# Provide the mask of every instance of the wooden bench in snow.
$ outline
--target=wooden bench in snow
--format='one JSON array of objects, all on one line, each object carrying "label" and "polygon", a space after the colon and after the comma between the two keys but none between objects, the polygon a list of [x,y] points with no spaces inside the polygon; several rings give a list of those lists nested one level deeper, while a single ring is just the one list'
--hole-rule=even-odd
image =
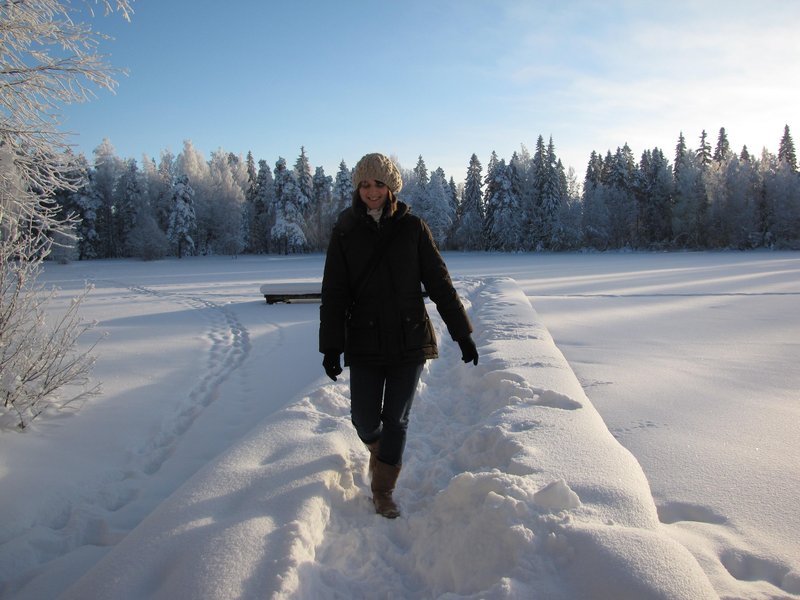
[{"label": "wooden bench in snow", "polygon": [[[292,281],[288,282],[272,282],[264,284],[260,287],[260,291],[264,296],[267,304],[320,301],[321,297],[321,281]],[[427,292],[423,290],[423,296],[427,298]]]},{"label": "wooden bench in snow", "polygon": [[266,304],[287,303],[302,301],[319,301],[321,298],[321,281],[289,281],[285,282],[271,282],[262,285],[260,289],[266,300]]}]

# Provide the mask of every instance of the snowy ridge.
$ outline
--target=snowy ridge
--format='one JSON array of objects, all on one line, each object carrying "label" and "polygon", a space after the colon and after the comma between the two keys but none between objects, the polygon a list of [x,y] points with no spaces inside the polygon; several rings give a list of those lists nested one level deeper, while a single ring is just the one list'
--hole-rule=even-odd
[{"label": "snowy ridge", "polygon": [[366,477],[367,454],[350,426],[347,380],[323,383],[258,426],[219,459],[204,468],[164,502],[66,593],[65,598],[410,598],[697,599],[717,597],[693,556],[664,532],[646,480],[636,460],[613,438],[520,288],[509,278],[460,281],[459,290],[474,322],[481,360],[477,367],[461,363],[457,346],[448,340],[434,309],[431,313],[441,337],[442,358],[428,363],[412,415],[408,446],[396,496],[404,515],[392,522],[372,514]]}]

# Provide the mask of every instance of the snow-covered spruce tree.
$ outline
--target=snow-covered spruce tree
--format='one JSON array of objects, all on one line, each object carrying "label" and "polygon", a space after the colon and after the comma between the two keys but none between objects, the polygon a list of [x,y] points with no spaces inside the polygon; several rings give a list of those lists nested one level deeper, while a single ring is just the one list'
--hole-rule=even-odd
[{"label": "snow-covered spruce tree", "polygon": [[637,197],[639,217],[637,229],[638,243],[639,247],[648,247],[658,249],[663,249],[669,244],[672,237],[671,230],[671,208],[673,188],[673,179],[672,170],[663,152],[657,148],[643,152],[639,168],[640,175],[637,190]]},{"label": "snow-covered spruce tree", "polygon": [[169,219],[169,225],[167,233],[167,239],[175,250],[177,258],[181,258],[186,254],[192,254],[195,249],[193,234],[196,227],[196,217],[194,207],[194,191],[189,183],[187,175],[181,175],[176,181],[173,192],[173,204]]},{"label": "snow-covered spruce tree", "polygon": [[554,144],[551,136],[545,152],[543,170],[540,175],[541,179],[538,185],[540,191],[539,202],[539,212],[540,234],[537,249],[555,250],[560,249],[562,244],[561,238],[562,229],[559,220],[562,205],[565,201],[565,189],[563,167],[556,157]]},{"label": "snow-covered spruce tree", "polygon": [[131,244],[132,232],[135,228],[140,214],[145,215],[149,207],[144,206],[145,199],[143,191],[143,185],[136,161],[133,159],[124,160],[124,168],[120,176],[116,192],[117,197],[114,203],[115,213],[115,228],[114,237],[119,250],[120,256],[130,257],[139,255],[135,253]]},{"label": "snow-covered spruce tree", "polygon": [[316,226],[318,234],[316,249],[321,250],[327,248],[333,226],[338,213],[333,211],[332,191],[333,179],[325,174],[323,167],[317,167],[313,179],[312,205],[314,206],[314,215],[317,221]]},{"label": "snow-covered spruce tree", "polygon": [[[64,219],[51,199],[57,190],[77,190],[82,183],[73,179],[66,133],[59,131],[58,108],[65,104],[83,101],[94,95],[95,88],[114,88],[113,71],[96,52],[101,36],[76,19],[69,2],[39,0],[35,2],[0,1],[0,203],[0,426],[13,426],[23,429],[47,408],[68,406],[98,391],[88,383],[93,361],[91,350],[79,351],[78,340],[92,326],[81,322],[77,311],[88,290],[76,297],[64,313],[56,317],[50,309],[55,291],[47,292],[38,282],[43,260],[49,255],[56,230],[68,235],[74,223]],[[129,0],[100,0],[107,12],[118,10],[128,18]]]},{"label": "snow-covered spruce tree", "polygon": [[253,201],[253,220],[251,226],[251,245],[255,253],[270,253],[270,231],[274,224],[275,212],[275,188],[272,173],[266,160],[261,159],[259,165],[256,180],[255,197]]},{"label": "snow-covered spruce tree", "polygon": [[285,158],[279,157],[274,170],[274,180],[276,201],[275,206],[275,221],[270,232],[271,245],[275,252],[282,254],[303,253],[307,248],[307,243],[304,231],[304,221],[301,207],[307,203],[308,199],[303,196],[295,181],[293,174],[287,169]]},{"label": "snow-covered spruce tree", "polygon": [[467,172],[463,198],[457,213],[457,221],[451,244],[455,249],[464,250],[474,250],[483,249],[483,219],[482,174],[482,166],[476,154],[472,153]]},{"label": "snow-covered spruce tree", "polygon": [[340,163],[333,186],[333,191],[331,213],[336,216],[343,210],[351,205],[354,190],[352,182],[352,175],[351,171],[347,166],[343,159]]},{"label": "snow-covered spruce tree", "polygon": [[497,197],[498,175],[498,171],[500,164],[497,154],[494,150],[490,157],[487,167],[487,173],[485,179],[485,184],[483,205],[484,209],[483,235],[482,247],[487,250],[493,249],[491,247],[490,231],[494,228],[494,215],[496,207],[492,200]]},{"label": "snow-covered spruce tree", "polygon": [[414,213],[426,220],[428,216],[428,189],[429,177],[426,165],[422,156],[420,154],[418,161],[411,174],[409,182],[404,181],[402,197]]},{"label": "snow-covered spruce tree", "polygon": [[584,179],[583,192],[583,203],[582,226],[584,244],[590,248],[601,250],[607,249],[610,241],[609,215],[606,203],[606,186],[604,180],[604,162],[602,157],[594,151],[592,151]]},{"label": "snow-covered spruce tree", "polygon": [[492,220],[487,234],[487,249],[510,252],[519,251],[522,246],[523,237],[522,224],[520,217],[521,208],[518,195],[514,191],[511,168],[501,159],[494,169],[495,176],[494,187],[495,193],[489,200],[489,204],[492,208]]},{"label": "snow-covered spruce tree", "polygon": [[427,214],[425,219],[429,226],[438,247],[444,248],[447,242],[447,236],[452,226],[455,216],[449,200],[449,188],[445,179],[445,174],[441,169],[437,169],[431,175],[427,188]]}]

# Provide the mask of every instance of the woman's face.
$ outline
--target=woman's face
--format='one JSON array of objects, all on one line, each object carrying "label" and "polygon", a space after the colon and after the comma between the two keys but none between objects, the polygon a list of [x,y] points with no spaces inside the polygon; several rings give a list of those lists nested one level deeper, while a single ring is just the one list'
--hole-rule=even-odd
[{"label": "woman's face", "polygon": [[359,185],[359,193],[360,199],[364,202],[368,209],[373,210],[382,208],[388,199],[389,188],[382,182],[374,180],[364,180]]}]

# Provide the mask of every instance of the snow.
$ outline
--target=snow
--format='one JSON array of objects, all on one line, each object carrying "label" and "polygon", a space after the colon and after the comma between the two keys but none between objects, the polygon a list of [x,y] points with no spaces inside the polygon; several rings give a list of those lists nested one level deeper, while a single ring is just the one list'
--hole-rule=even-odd
[{"label": "snow", "polygon": [[99,261],[47,266],[44,279],[62,288],[64,304],[90,280],[96,285],[82,311],[109,335],[100,342],[96,375],[106,390],[78,411],[45,416],[25,434],[0,434],[0,598],[597,598],[601,599],[800,598],[798,400],[800,256],[790,253],[721,253],[576,255],[448,253],[446,259],[475,326],[480,365],[464,365],[432,307],[443,356],[426,366],[412,413],[407,452],[396,495],[404,515],[393,522],[373,514],[366,476],[368,454],[349,425],[347,371],[334,383],[325,377],[317,349],[318,304],[267,305],[259,289],[264,283],[311,282],[322,273],[323,256],[196,258],[153,262]]}]

